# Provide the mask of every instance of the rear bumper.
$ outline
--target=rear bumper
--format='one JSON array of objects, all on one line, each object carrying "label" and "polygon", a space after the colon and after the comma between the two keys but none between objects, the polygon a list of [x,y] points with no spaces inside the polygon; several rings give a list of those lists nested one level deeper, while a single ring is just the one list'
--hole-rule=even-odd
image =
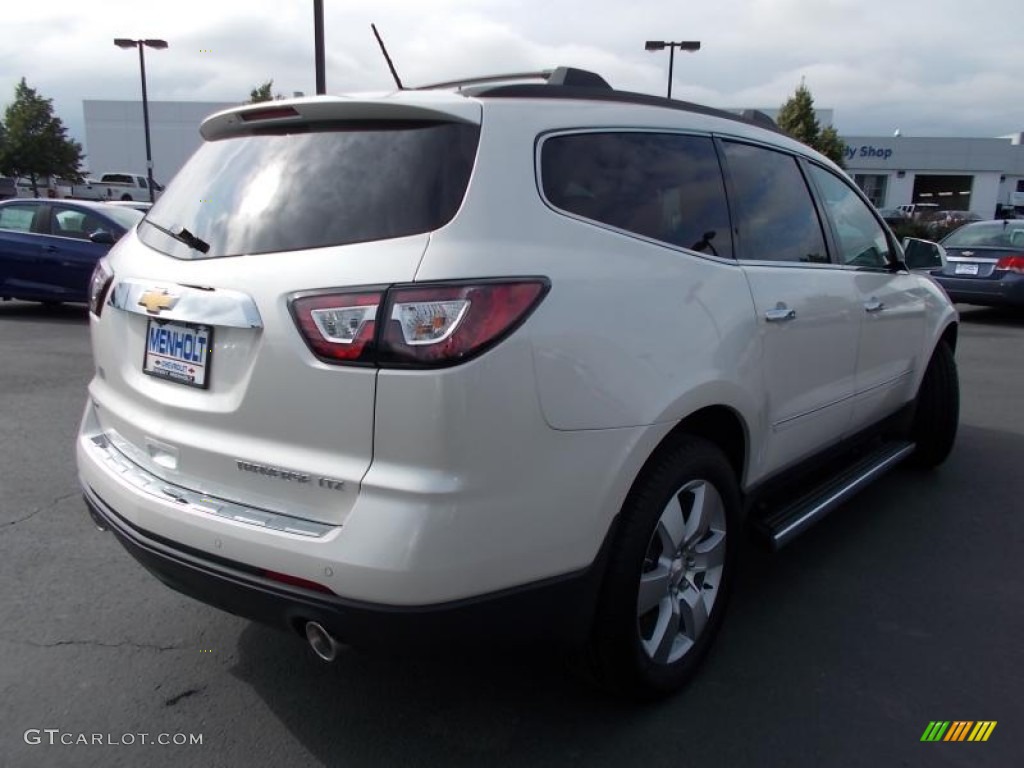
[{"label": "rear bumper", "polygon": [[344,644],[400,649],[440,647],[487,638],[523,643],[541,639],[574,643],[582,641],[589,629],[609,539],[590,568],[565,576],[465,600],[422,606],[391,606],[356,601],[271,580],[250,567],[170,542],[130,524],[86,485],[84,500],[96,525],[113,533],[125,549],[159,580],[176,591],[223,610],[268,625],[301,633],[307,621],[317,621]]},{"label": "rear bumper", "polygon": [[953,302],[992,306],[1024,306],[1024,276],[1008,272],[999,279],[981,278],[957,278],[938,275],[934,277],[947,293]]}]

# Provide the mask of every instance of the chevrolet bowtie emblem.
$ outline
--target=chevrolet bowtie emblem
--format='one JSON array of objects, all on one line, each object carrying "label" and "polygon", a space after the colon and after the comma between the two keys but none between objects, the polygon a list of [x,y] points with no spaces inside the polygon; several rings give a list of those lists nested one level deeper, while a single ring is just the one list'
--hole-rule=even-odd
[{"label": "chevrolet bowtie emblem", "polygon": [[138,303],[146,309],[148,313],[157,314],[163,310],[172,308],[178,302],[178,297],[170,295],[165,289],[149,289],[143,293]]}]

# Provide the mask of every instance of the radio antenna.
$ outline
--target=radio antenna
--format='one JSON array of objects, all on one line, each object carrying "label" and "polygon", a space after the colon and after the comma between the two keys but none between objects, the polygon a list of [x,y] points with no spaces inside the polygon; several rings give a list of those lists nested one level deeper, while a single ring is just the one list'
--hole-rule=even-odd
[{"label": "radio antenna", "polygon": [[387,63],[388,67],[399,90],[404,90],[404,87],[396,70],[388,53],[384,43],[376,28],[375,24],[371,24],[371,28],[374,34]]}]

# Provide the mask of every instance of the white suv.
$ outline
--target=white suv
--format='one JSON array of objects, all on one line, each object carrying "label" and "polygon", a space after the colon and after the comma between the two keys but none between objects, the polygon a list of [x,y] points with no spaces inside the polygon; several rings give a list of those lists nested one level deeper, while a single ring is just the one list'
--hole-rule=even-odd
[{"label": "white suv", "polygon": [[161,581],[225,610],[304,633],[318,654],[330,660],[338,644],[398,644],[481,631],[527,630],[583,643],[602,678],[628,691],[655,694],[675,689],[692,672],[721,623],[744,520],[780,545],[904,457],[933,466],[949,453],[957,427],[956,312],[935,282],[906,269],[901,249],[867,200],[834,164],[758,120],[613,89],[594,74],[560,68],[543,83],[462,84],[459,90],[407,90],[378,96],[318,97],[239,107],[213,115],[201,125],[204,142],[135,231],[122,239],[93,275],[91,313],[95,369],[77,448],[81,482],[93,516]]}]

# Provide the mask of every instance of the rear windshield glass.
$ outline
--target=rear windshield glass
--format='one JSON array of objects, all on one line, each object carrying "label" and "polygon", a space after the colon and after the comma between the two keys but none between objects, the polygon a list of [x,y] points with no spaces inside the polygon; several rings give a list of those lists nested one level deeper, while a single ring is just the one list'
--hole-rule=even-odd
[{"label": "rear windshield glass", "polygon": [[304,132],[259,134],[206,142],[179,172],[139,227],[140,238],[152,247],[177,258],[192,259],[297,250],[400,237],[432,231],[452,220],[465,194],[479,138],[479,126],[449,123],[404,121],[384,123],[354,123],[311,126]]},{"label": "rear windshield glass", "polygon": [[945,247],[978,247],[1017,248],[1024,247],[1024,222],[998,221],[1000,222],[986,222],[966,225],[956,230],[945,238],[942,243]]}]

